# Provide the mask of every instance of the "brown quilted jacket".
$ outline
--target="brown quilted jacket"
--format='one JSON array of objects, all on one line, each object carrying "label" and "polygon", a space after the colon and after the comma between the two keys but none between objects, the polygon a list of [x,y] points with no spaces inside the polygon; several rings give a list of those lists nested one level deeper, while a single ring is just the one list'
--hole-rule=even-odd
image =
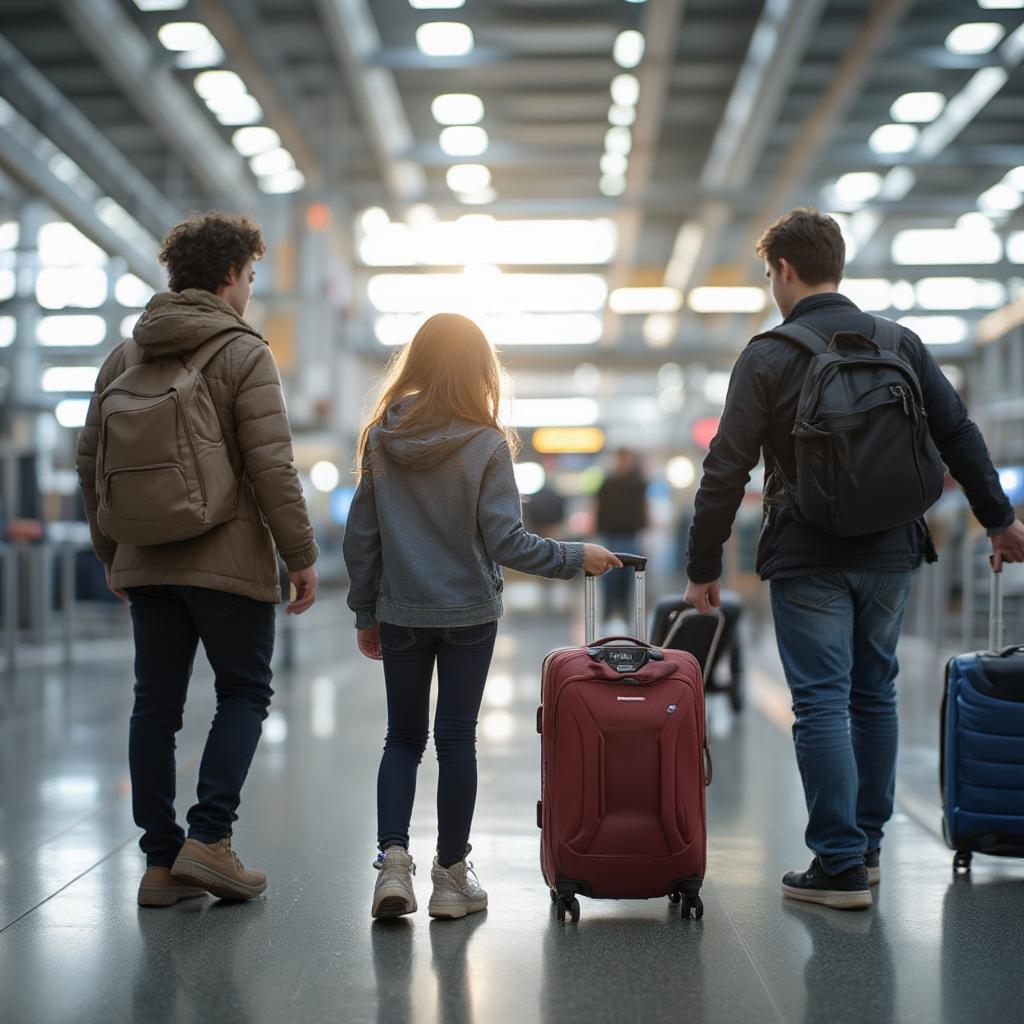
[{"label": "brown quilted jacket", "polygon": [[193,539],[155,546],[117,545],[98,530],[96,518],[95,467],[98,438],[98,395],[125,369],[124,345],[116,346],[101,367],[86,423],[77,443],[77,470],[95,552],[112,570],[112,585],[119,589],[134,586],[168,584],[187,585],[232,592],[265,602],[281,601],[276,550],[292,572],[315,563],[318,551],[293,459],[291,436],[279,375],[271,351],[261,336],[223,300],[206,291],[187,289],[182,292],[154,295],[135,328],[134,339],[148,359],[188,353],[225,328],[237,328],[238,336],[216,354],[203,372],[220,419],[231,462],[243,484],[236,517]]}]

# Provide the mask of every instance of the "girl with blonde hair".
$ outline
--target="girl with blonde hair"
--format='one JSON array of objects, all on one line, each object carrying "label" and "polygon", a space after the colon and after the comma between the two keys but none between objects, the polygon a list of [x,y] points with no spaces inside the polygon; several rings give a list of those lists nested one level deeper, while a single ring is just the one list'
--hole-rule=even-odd
[{"label": "girl with blonde hair", "polygon": [[411,879],[416,867],[407,849],[417,772],[427,742],[431,679],[436,664],[439,684],[433,735],[439,763],[437,852],[432,868],[433,893],[428,907],[431,917],[456,918],[485,909],[488,900],[466,861],[477,786],[475,727],[502,609],[501,565],[548,578],[572,579],[583,569],[598,575],[620,564],[614,555],[599,545],[557,542],[526,531],[513,469],[517,437],[499,421],[502,369],[495,351],[475,322],[456,314],[439,314],[428,319],[387,370],[378,404],[360,435],[357,459],[359,482],[346,527],[344,552],[350,578],[348,603],[355,613],[360,652],[383,662],[389,723],[378,778],[378,871],[371,911],[374,918],[402,916],[418,909]]}]

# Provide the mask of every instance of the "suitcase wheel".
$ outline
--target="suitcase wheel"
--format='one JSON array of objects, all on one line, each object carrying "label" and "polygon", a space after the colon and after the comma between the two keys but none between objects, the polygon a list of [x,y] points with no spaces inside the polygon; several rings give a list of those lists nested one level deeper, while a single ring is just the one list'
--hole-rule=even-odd
[{"label": "suitcase wheel", "polygon": [[700,920],[703,916],[704,907],[700,896],[695,894],[690,894],[674,891],[669,896],[671,903],[681,903],[681,915],[684,919],[688,919],[692,916],[695,920]]},{"label": "suitcase wheel", "polygon": [[972,855],[970,851],[959,850],[955,855],[953,861],[953,871],[955,875],[961,871],[966,872],[971,871]]},{"label": "suitcase wheel", "polygon": [[558,899],[558,895],[556,889],[549,890],[550,894],[550,898],[552,903],[556,903]]},{"label": "suitcase wheel", "polygon": [[580,918],[580,905],[578,899],[574,896],[567,897],[554,894],[555,898],[555,905],[556,915],[559,922],[564,924],[567,912],[569,914],[571,923],[576,924]]}]

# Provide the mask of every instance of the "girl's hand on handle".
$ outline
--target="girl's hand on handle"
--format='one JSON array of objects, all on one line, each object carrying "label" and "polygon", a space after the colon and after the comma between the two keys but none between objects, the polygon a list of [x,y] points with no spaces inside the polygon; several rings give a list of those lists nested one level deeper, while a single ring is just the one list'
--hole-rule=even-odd
[{"label": "girl's hand on handle", "polygon": [[587,543],[584,547],[584,570],[594,576],[602,575],[610,569],[622,567],[622,563],[612,552],[600,545]]},{"label": "girl's hand on handle", "polygon": [[357,642],[360,652],[366,657],[372,660],[382,660],[382,654],[379,627],[375,625],[372,628],[357,630]]}]

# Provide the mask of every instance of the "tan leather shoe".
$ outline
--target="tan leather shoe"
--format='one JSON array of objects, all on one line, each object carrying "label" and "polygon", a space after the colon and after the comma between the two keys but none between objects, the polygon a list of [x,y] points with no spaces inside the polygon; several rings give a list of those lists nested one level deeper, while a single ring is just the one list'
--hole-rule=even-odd
[{"label": "tan leather shoe", "polygon": [[228,900],[249,900],[261,894],[266,888],[267,882],[265,874],[258,871],[246,869],[232,849],[230,836],[213,843],[204,843],[191,838],[186,840],[171,870],[172,877],[181,882],[200,887],[216,897]]},{"label": "tan leather shoe", "polygon": [[172,878],[168,868],[155,866],[147,869],[140,883],[138,894],[138,905],[148,907],[164,907],[173,905],[180,900],[198,897],[206,894],[206,890],[200,887],[184,884]]}]

